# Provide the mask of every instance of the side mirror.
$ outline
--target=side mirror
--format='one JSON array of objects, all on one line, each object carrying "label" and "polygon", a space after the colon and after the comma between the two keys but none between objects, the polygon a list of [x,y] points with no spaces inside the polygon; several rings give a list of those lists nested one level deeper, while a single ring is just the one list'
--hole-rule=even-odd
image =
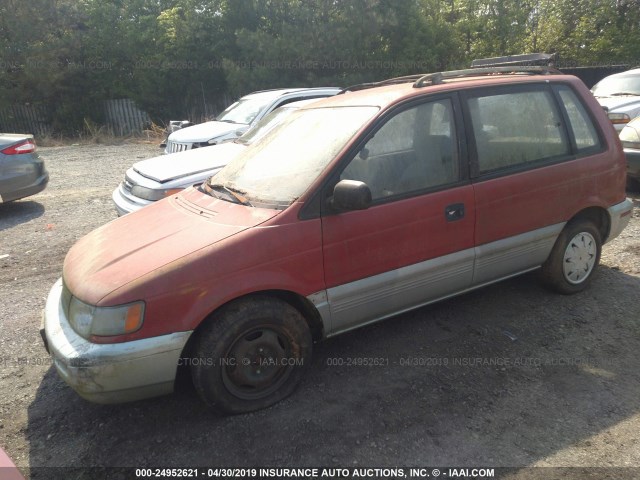
[{"label": "side mirror", "polygon": [[372,197],[370,189],[364,182],[352,180],[341,180],[334,188],[332,202],[332,206],[339,210],[363,210],[369,208],[372,202]]}]

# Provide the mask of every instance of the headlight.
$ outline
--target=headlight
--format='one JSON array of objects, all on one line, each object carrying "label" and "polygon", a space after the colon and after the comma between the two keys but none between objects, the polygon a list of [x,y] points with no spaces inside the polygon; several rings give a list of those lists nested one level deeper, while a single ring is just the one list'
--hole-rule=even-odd
[{"label": "headlight", "polygon": [[137,302],[125,305],[113,307],[97,307],[86,304],[74,297],[71,297],[68,312],[69,321],[73,329],[81,336],[88,339],[91,335],[100,336],[111,336],[122,335],[132,333],[140,329],[143,323],[144,311],[144,302]]},{"label": "headlight", "polygon": [[140,198],[151,201],[157,201],[172,195],[178,193],[183,190],[181,188],[163,189],[153,189],[136,185],[132,187],[131,192],[134,195]]},{"label": "headlight", "polygon": [[624,113],[608,113],[608,117],[613,124],[624,124],[628,123],[631,119],[630,119],[629,115],[628,115]]},{"label": "headlight", "polygon": [[[627,148],[640,149],[640,135],[637,130],[630,125],[626,125],[620,133],[620,139],[624,147]],[[634,126],[638,122],[634,122]]]},{"label": "headlight", "polygon": [[239,129],[231,134],[227,134],[209,139],[207,142],[202,142],[200,145],[204,147],[206,146],[215,145],[222,143],[230,142],[243,135],[246,129]]}]

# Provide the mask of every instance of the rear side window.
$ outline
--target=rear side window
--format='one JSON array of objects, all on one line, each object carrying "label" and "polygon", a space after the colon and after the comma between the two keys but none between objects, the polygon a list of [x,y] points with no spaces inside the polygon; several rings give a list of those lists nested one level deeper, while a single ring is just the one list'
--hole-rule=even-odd
[{"label": "rear side window", "polygon": [[578,151],[600,146],[599,138],[591,119],[583,105],[578,99],[576,95],[569,87],[562,86],[557,89],[567,113]]},{"label": "rear side window", "polygon": [[474,133],[480,174],[491,172],[505,168],[519,166],[562,156],[569,155],[571,150],[555,100],[550,89],[531,89],[502,93],[496,93],[468,97],[468,106]]}]

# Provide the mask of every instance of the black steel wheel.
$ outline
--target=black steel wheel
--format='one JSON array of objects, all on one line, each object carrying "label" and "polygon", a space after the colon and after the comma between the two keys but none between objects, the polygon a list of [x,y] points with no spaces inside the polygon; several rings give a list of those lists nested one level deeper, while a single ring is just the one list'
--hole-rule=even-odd
[{"label": "black steel wheel", "polygon": [[312,351],[312,338],[305,320],[298,310],[281,300],[265,296],[258,296],[233,302],[214,314],[198,333],[191,361],[192,378],[199,395],[211,407],[225,413],[244,413],[268,407],[292,394],[310,363]]}]

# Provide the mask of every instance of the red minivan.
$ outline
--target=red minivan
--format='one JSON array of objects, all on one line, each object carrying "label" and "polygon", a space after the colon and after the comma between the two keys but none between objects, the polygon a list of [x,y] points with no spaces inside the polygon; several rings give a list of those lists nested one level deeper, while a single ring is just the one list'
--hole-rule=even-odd
[{"label": "red minivan", "polygon": [[302,108],[206,182],[101,227],[80,240],[67,254],[62,277],[50,291],[44,315],[43,336],[61,377],[85,399],[103,403],[128,401],[172,392],[179,366],[189,368],[197,392],[207,404],[223,412],[240,413],[267,407],[291,394],[310,362],[313,342],[538,268],[545,283],[564,295],[584,290],[598,264],[602,245],[617,236],[628,223],[633,206],[624,193],[626,168],[622,147],[604,111],[580,80],[545,67],[504,67],[448,72],[396,79],[362,86]]}]

